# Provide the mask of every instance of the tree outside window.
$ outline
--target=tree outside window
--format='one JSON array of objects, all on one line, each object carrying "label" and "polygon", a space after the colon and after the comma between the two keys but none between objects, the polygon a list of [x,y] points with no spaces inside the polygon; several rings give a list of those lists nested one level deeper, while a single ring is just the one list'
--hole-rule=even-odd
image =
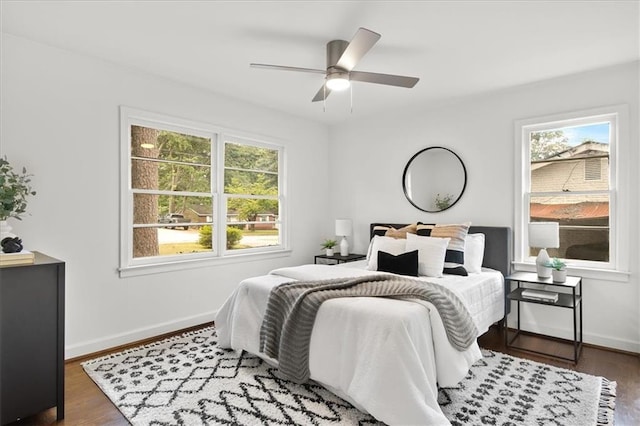
[{"label": "tree outside window", "polygon": [[[199,245],[199,234],[203,225],[212,223],[213,211],[211,188],[211,139],[141,126],[131,125],[131,178],[133,194],[133,257],[146,257],[207,251],[212,248]],[[175,230],[184,230],[180,236]]]}]

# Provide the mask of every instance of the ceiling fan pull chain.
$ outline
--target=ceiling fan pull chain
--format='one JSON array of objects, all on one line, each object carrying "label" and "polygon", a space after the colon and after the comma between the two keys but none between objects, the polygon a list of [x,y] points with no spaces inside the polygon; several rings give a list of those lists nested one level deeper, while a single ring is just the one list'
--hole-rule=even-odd
[{"label": "ceiling fan pull chain", "polygon": [[353,85],[350,85],[350,112],[352,115],[353,111]]},{"label": "ceiling fan pull chain", "polygon": [[326,81],[325,84],[323,86],[323,113],[326,113]]}]

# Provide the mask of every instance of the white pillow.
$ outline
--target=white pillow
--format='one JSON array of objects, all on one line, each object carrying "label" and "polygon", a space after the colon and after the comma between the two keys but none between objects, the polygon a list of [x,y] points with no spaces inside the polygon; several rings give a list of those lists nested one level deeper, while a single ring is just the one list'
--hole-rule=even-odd
[{"label": "white pillow", "polygon": [[420,236],[413,234],[407,234],[406,251],[418,250],[418,271],[419,275],[433,277],[442,277],[443,273],[444,263],[446,251],[451,238],[438,238],[434,237]]},{"label": "white pillow", "polygon": [[371,242],[370,246],[368,263],[367,268],[369,270],[377,271],[377,265],[378,251],[383,251],[396,256],[405,252],[406,243],[406,239],[398,239],[390,237],[376,235]]},{"label": "white pillow", "polygon": [[483,261],[485,244],[485,235],[481,233],[474,234],[469,234],[465,237],[464,264],[465,269],[470,273],[480,273],[481,271]]}]

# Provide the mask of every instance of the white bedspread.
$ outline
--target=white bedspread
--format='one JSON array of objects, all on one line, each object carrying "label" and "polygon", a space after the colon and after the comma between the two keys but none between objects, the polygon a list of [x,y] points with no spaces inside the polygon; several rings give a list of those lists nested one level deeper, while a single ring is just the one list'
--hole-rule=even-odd
[{"label": "white bedspread", "polygon": [[[473,318],[480,334],[484,334],[492,324],[504,317],[504,277],[500,272],[492,269],[483,268],[481,273],[473,273],[466,277],[453,275],[445,275],[439,278],[425,277],[417,277],[416,279],[433,282],[446,287],[454,292],[465,304]],[[346,263],[335,265],[341,269],[353,269],[366,270],[366,260]]]},{"label": "white bedspread", "polygon": [[[476,343],[462,353],[453,348],[448,341],[440,318],[435,308],[428,302],[363,297],[334,299],[321,304],[311,338],[309,368],[312,379],[381,421],[391,425],[449,425],[448,421],[444,416],[437,402],[437,386],[455,386],[466,374],[470,366],[482,356]],[[281,283],[297,280],[312,280],[364,275],[378,273],[355,267],[338,267],[326,265],[305,265],[297,267],[278,269],[267,275],[244,280],[219,311],[215,321],[220,346],[241,350],[263,357],[273,364],[278,363],[259,352],[259,332],[271,288]],[[469,308],[479,330],[483,332],[486,320],[481,304],[475,303],[478,284],[466,286],[464,279],[457,277],[458,285],[447,285],[459,294]],[[471,277],[473,281],[482,282],[481,274]],[[495,280],[497,276],[490,274],[484,280]]]}]

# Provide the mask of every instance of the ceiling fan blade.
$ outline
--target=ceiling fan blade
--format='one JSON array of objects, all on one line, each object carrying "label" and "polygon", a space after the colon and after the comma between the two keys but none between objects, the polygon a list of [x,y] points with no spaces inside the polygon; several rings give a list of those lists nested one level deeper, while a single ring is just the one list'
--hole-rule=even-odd
[{"label": "ceiling fan blade", "polygon": [[277,70],[292,71],[312,73],[321,74],[326,74],[326,70],[322,70],[306,68],[295,67],[276,65],[264,64],[254,63],[250,63],[250,67]]},{"label": "ceiling fan blade", "polygon": [[364,82],[410,88],[414,87],[419,80],[419,78],[386,74],[374,73],[369,72],[351,71],[349,75],[350,80]]},{"label": "ceiling fan blade", "polygon": [[350,72],[362,58],[382,36],[379,34],[364,28],[359,28],[355,35],[346,48],[335,65]]},{"label": "ceiling fan blade", "polygon": [[312,100],[312,102],[315,102],[322,101],[328,97],[331,92],[331,90],[324,84],[323,84],[320,89]]}]

